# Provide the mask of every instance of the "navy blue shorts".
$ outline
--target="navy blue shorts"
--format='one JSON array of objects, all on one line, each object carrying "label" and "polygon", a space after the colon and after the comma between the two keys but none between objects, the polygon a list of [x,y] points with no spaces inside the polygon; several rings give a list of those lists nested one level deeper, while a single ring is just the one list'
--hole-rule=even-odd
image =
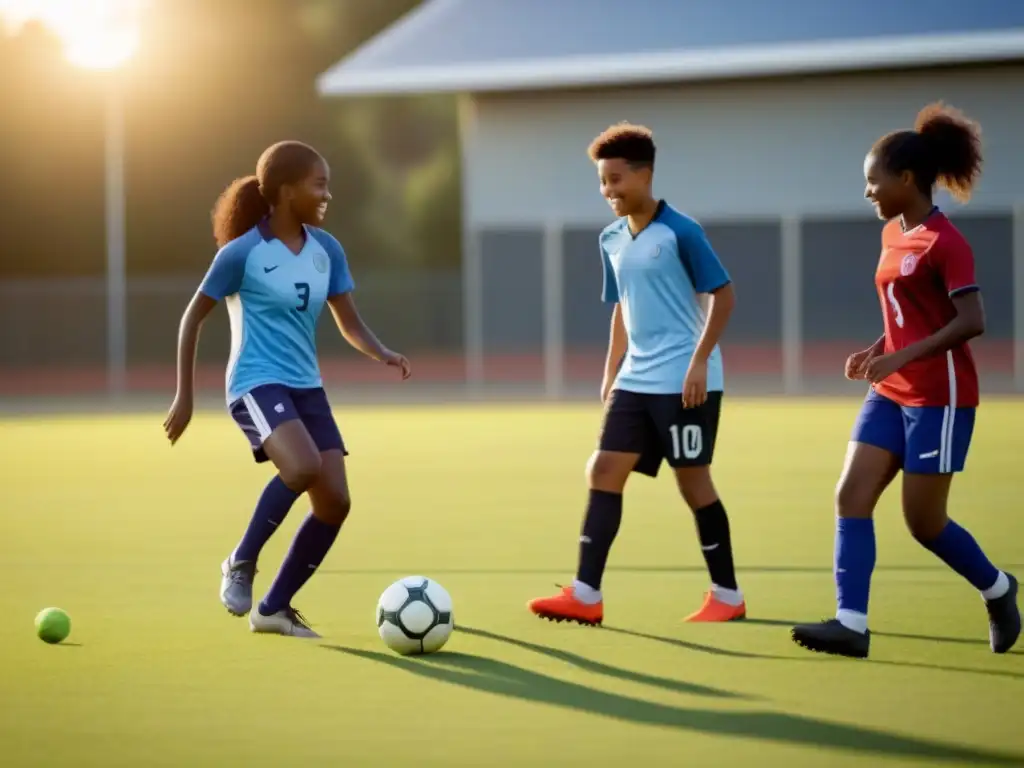
[{"label": "navy blue shorts", "polygon": [[295,419],[301,420],[320,452],[339,449],[347,456],[343,440],[334,418],[324,388],[297,389],[275,384],[269,384],[255,388],[231,404],[229,409],[232,416],[249,440],[256,463],[269,461],[262,445],[280,423]]},{"label": "navy blue shorts", "polygon": [[851,440],[881,448],[901,458],[903,472],[922,474],[945,474],[959,472],[964,469],[975,423],[975,408],[965,407],[957,408],[937,406],[911,407],[901,405],[871,390],[865,400],[853,430]]}]

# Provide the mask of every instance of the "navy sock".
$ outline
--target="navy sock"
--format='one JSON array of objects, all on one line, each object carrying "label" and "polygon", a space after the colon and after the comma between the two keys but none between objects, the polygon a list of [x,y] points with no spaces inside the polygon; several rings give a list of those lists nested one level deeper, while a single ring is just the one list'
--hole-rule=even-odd
[{"label": "navy sock", "polygon": [[971,534],[952,520],[949,520],[943,530],[932,542],[920,542],[981,592],[987,590],[995,584],[999,576],[999,571],[988,559]]},{"label": "navy sock", "polygon": [[866,616],[868,609],[870,582],[876,558],[876,546],[873,520],[869,518],[846,518],[838,517],[836,523],[835,552],[834,565],[838,610],[843,611],[852,611]]},{"label": "navy sock", "polygon": [[621,522],[623,498],[621,494],[592,489],[589,493],[588,503],[580,538],[579,561],[577,575],[577,580],[599,591],[610,549],[618,531]]},{"label": "navy sock", "polygon": [[284,520],[300,493],[296,493],[283,482],[279,475],[275,475],[266,486],[260,497],[248,527],[232,556],[233,561],[255,561],[266,543]]},{"label": "navy sock", "polygon": [[264,615],[271,615],[288,607],[295,594],[300,590],[323,561],[338,535],[340,527],[318,520],[311,512],[303,522],[298,530],[278,573],[267,594],[259,606],[259,611]]}]

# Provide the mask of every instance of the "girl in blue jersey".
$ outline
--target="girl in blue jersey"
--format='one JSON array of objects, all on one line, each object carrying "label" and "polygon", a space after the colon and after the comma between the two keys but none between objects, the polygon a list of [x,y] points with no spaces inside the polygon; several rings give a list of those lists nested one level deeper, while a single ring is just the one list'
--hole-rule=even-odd
[{"label": "girl in blue jersey", "polygon": [[[267,149],[258,161],[256,175],[237,179],[222,194],[213,210],[213,228],[219,251],[181,321],[178,341],[177,392],[164,426],[169,441],[176,444],[191,420],[194,402],[194,361],[201,325],[219,300],[225,299],[230,316],[232,341],[226,379],[228,410],[249,440],[256,462],[272,461],[278,472],[265,487],[243,538],[222,565],[221,600],[231,614],[248,615],[252,631],[306,637],[318,636],[290,602],[324,559],[351,509],[344,457],[347,453],[323,389],[315,346],[316,323],[325,303],[329,307],[344,338],[361,353],[400,370],[403,380],[411,376],[407,358],[384,347],[360,317],[352,297],[354,286],[343,250],[338,241],[320,228],[330,199],[328,164],[313,148],[298,142],[281,142]],[[253,584],[259,553],[302,493],[308,493],[313,510],[302,523],[272,585],[258,606],[252,607]]]}]

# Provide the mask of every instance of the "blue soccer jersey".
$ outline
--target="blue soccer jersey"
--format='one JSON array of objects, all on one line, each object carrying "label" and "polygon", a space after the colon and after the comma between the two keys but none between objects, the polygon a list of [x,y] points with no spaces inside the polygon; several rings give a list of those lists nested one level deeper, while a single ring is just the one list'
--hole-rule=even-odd
[{"label": "blue soccer jersey", "polygon": [[[687,370],[704,327],[705,317],[699,295],[713,292],[730,282],[730,277],[718,258],[699,223],[661,201],[650,224],[634,237],[624,217],[604,229],[599,239],[604,271],[603,301],[619,303],[628,340],[628,349],[614,388],[644,394],[681,394]],[[720,348],[716,346],[708,360],[707,391],[722,391],[725,385]]]},{"label": "blue soccer jersey", "polygon": [[263,223],[219,249],[200,287],[203,293],[216,300],[226,299],[231,325],[231,351],[226,376],[226,394],[229,405],[260,385],[278,384],[297,389],[316,388],[322,385],[315,340],[316,325],[326,300],[330,297],[352,291],[354,286],[344,251],[336,239],[323,230],[306,226],[306,243],[298,256],[273,235]]}]

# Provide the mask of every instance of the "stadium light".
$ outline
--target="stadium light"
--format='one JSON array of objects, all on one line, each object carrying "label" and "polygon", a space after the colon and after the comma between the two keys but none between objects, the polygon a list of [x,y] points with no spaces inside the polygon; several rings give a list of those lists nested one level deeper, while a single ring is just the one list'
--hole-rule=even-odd
[{"label": "stadium light", "polygon": [[150,0],[0,0],[0,21],[6,27],[16,30],[28,22],[40,22],[58,37],[68,60],[77,67],[104,72],[107,76],[105,115],[105,198],[107,354],[108,391],[112,394],[121,394],[126,388],[126,266],[123,79],[120,71],[136,52],[141,36],[141,13]]}]

